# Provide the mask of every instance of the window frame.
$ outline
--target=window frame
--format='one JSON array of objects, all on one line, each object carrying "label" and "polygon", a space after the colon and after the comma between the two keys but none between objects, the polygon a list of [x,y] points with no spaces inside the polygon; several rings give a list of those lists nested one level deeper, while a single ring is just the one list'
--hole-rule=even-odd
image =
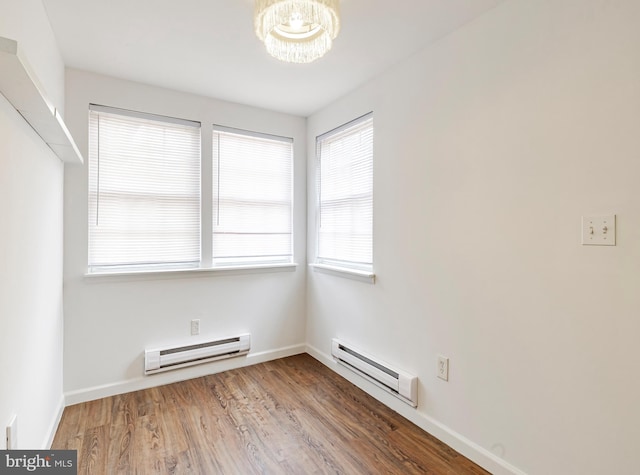
[{"label": "window frame", "polygon": [[[213,274],[224,275],[248,274],[268,272],[294,271],[298,265],[295,261],[295,179],[295,139],[267,133],[255,132],[213,124],[206,125],[201,121],[177,118],[169,116],[90,103],[87,113],[88,133],[91,134],[90,111],[94,108],[103,110],[113,114],[170,122],[199,124],[200,133],[199,179],[200,189],[199,220],[200,231],[199,236],[200,259],[196,264],[189,263],[169,265],[89,266],[89,220],[90,212],[89,165],[87,169],[87,248],[85,278],[100,279],[119,279],[173,278],[183,276],[204,276]],[[268,137],[289,140],[291,144],[291,256],[286,262],[245,262],[216,265],[212,258],[213,237],[207,238],[206,234],[213,230],[213,212],[212,208],[214,188],[211,179],[213,175],[213,151],[210,144],[214,128],[230,130],[243,133],[248,133],[258,137]]]},{"label": "window frame", "polygon": [[[113,107],[94,104],[89,104],[88,119],[89,144],[88,184],[87,261],[88,274],[119,273],[137,272],[143,270],[155,270],[188,269],[196,268],[202,260],[201,248],[202,216],[201,204],[202,196],[202,143],[201,122]],[[194,177],[197,182],[197,194],[193,195],[197,202],[197,211],[191,211],[197,218],[197,230],[192,237],[194,246],[197,238],[197,260],[195,254],[189,259],[170,261],[153,260],[149,262],[140,262],[140,254],[133,260],[122,259],[122,262],[110,264],[92,262],[91,246],[92,234],[99,231],[91,226],[94,213],[97,222],[100,206],[100,196],[103,171],[100,167],[101,155],[104,151],[101,145],[100,119],[106,116],[114,116],[114,122],[132,120],[124,132],[118,132],[122,135],[136,136],[136,128],[155,124],[160,128],[174,126],[197,130],[197,150],[190,150],[197,158],[197,172]],[[156,200],[161,203],[163,194],[158,192],[154,193],[148,190],[138,196],[142,197],[147,196],[150,203]],[[155,161],[152,158],[151,163],[166,171],[161,160]],[[125,187],[121,193],[135,195],[135,190]],[[125,245],[131,245],[131,236],[122,238]],[[117,154],[110,157],[113,162],[106,165],[113,167],[113,163],[118,161]],[[97,143],[92,142],[93,133],[97,134]],[[98,131],[93,129],[94,120],[97,120]],[[156,182],[148,182],[156,185],[161,184],[161,179]],[[93,173],[96,173],[96,181],[93,185]],[[131,205],[125,197],[125,207]],[[154,147],[149,145],[145,152]],[[131,167],[122,171],[132,171]],[[126,221],[126,215],[121,217]],[[112,217],[118,215],[111,213]],[[177,192],[176,197],[181,195]]]},{"label": "window frame", "polygon": [[216,133],[233,135],[247,139],[265,140],[287,145],[290,149],[288,169],[290,169],[289,176],[289,192],[288,201],[289,215],[288,220],[290,245],[288,254],[277,258],[266,258],[253,260],[246,256],[239,256],[236,261],[229,257],[216,256],[215,234],[216,220],[220,217],[215,213],[220,210],[217,200],[220,191],[216,182],[216,164],[219,164],[220,157],[215,157],[213,149],[211,154],[212,166],[212,177],[211,198],[212,210],[211,217],[212,223],[211,250],[213,267],[220,268],[254,265],[260,266],[269,265],[291,265],[294,261],[294,168],[295,164],[294,155],[294,142],[293,138],[214,124],[212,128],[212,141]]},{"label": "window frame", "polygon": [[[314,261],[309,265],[313,270],[372,283],[375,282],[373,255],[373,162],[374,155],[373,150],[374,133],[373,128],[373,111],[345,123],[316,137],[315,157],[316,169],[315,212],[316,210],[315,249]],[[368,121],[371,121],[371,128],[370,183],[371,192],[370,199],[371,227],[369,236],[371,252],[371,263],[364,263],[322,256],[320,250],[321,243],[322,195],[322,158],[321,147],[323,141],[339,135]]]}]

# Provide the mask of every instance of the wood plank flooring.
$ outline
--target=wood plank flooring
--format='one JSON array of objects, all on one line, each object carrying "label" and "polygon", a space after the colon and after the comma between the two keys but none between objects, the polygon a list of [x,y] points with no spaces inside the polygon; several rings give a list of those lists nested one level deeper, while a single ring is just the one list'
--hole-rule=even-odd
[{"label": "wood plank flooring", "polygon": [[182,382],[75,405],[65,408],[52,448],[78,450],[79,474],[213,474],[236,475],[265,474],[488,474],[484,470],[383,405],[308,355],[299,355],[270,362]]}]

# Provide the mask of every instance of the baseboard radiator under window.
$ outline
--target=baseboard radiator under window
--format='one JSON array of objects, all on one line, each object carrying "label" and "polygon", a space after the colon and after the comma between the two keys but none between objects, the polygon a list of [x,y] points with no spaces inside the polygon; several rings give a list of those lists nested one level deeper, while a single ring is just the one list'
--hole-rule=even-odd
[{"label": "baseboard radiator under window", "polygon": [[414,407],[417,407],[417,377],[408,374],[393,368],[369,355],[361,352],[343,343],[337,339],[332,339],[332,354],[338,363],[350,369],[386,390],[400,399],[404,402]]},{"label": "baseboard radiator under window", "polygon": [[145,350],[145,374],[147,375],[222,359],[230,358],[247,354],[250,350],[250,346],[251,334],[243,334],[234,337],[176,347],[169,347]]}]

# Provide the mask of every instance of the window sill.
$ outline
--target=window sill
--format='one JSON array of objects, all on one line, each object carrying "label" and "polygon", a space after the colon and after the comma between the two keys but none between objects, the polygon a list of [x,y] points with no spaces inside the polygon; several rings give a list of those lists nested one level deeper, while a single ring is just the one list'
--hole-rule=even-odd
[{"label": "window sill", "polygon": [[324,264],[308,264],[314,271],[351,279],[363,282],[374,284],[375,282],[375,273],[367,271],[358,270]]},{"label": "window sill", "polygon": [[150,269],[122,270],[112,271],[98,271],[85,273],[84,277],[88,279],[137,278],[143,279],[148,278],[170,278],[189,277],[219,275],[232,275],[295,271],[298,265],[297,263],[286,263],[282,264],[243,265],[231,266],[223,266],[204,268]]}]

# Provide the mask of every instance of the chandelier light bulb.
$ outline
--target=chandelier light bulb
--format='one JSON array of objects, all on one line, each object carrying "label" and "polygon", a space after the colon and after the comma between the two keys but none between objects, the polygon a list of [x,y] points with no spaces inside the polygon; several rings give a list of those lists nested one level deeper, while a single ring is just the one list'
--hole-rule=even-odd
[{"label": "chandelier light bulb", "polygon": [[255,0],[254,26],[257,35],[264,43],[269,54],[282,61],[297,63],[309,63],[323,56],[329,50],[340,29],[339,10],[339,0]]},{"label": "chandelier light bulb", "polygon": [[292,30],[298,31],[302,30],[301,29],[304,25],[305,24],[302,16],[299,12],[296,12],[291,15],[289,22],[290,27],[291,26]]}]

